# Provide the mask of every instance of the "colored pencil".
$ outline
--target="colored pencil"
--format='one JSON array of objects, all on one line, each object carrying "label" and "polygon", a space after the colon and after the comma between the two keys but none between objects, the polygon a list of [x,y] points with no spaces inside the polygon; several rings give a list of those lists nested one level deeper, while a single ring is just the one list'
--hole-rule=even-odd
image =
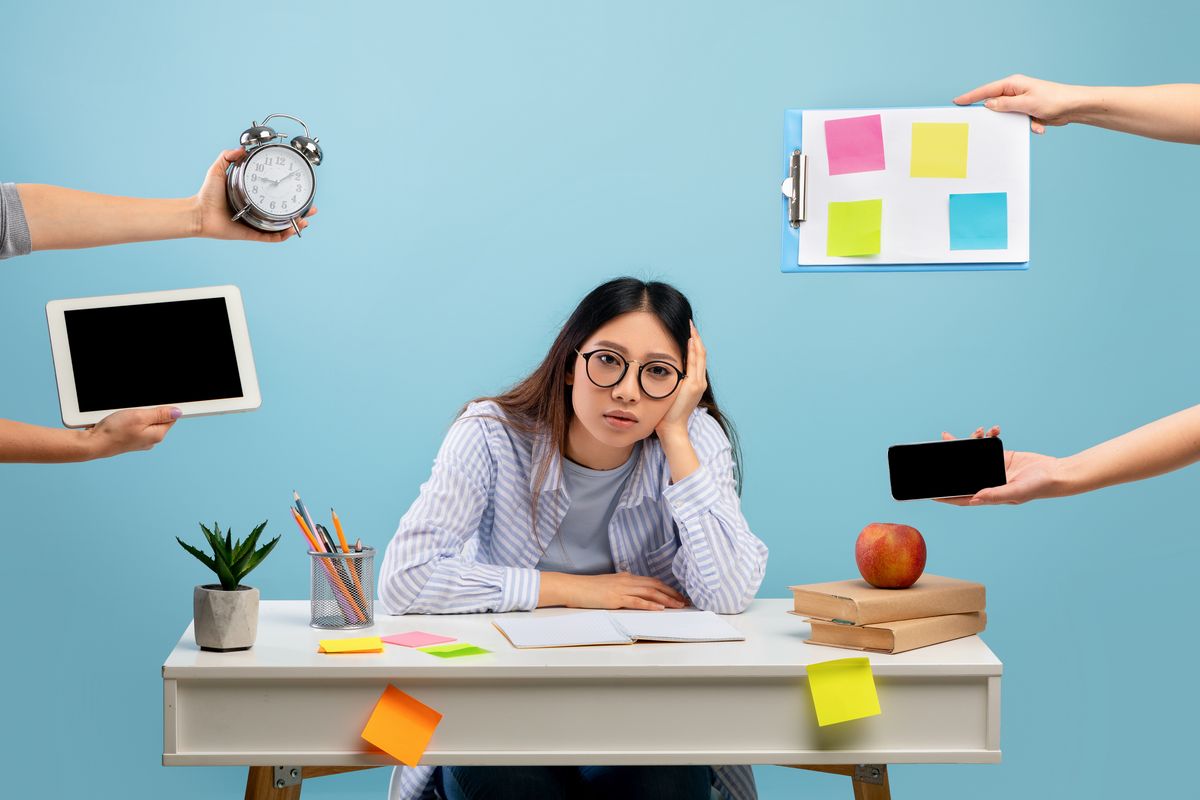
[{"label": "colored pencil", "polygon": [[316,535],[316,527],[311,516],[307,510],[297,491],[293,490],[294,503],[296,507],[312,532]]},{"label": "colored pencil", "polygon": [[337,515],[335,510],[331,506],[331,515],[332,521],[339,538],[341,547],[344,553],[349,553],[350,551],[345,538],[343,529],[339,518]]},{"label": "colored pencil", "polygon": [[[337,533],[343,553],[350,553],[340,519],[337,515],[335,510],[331,506],[331,518]],[[358,590],[360,598],[364,598],[364,608],[365,606],[365,594],[362,587],[359,575],[361,571],[361,559],[355,559],[350,569],[351,576]]]}]

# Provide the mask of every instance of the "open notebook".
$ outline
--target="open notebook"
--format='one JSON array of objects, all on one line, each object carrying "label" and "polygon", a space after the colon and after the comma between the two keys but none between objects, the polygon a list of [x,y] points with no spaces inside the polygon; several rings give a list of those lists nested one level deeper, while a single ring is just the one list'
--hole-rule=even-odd
[{"label": "open notebook", "polygon": [[681,610],[677,611],[608,611],[598,610],[547,616],[511,617],[494,620],[494,624],[515,648],[533,648],[620,644],[630,644],[636,641],[689,642],[742,641],[746,638],[727,622],[710,611]]}]

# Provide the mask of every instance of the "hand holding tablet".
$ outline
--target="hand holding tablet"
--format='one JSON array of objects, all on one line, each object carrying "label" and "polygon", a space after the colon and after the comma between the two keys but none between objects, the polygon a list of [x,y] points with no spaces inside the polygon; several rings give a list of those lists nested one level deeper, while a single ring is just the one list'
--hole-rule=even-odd
[{"label": "hand holding tablet", "polygon": [[[105,421],[94,433],[107,433],[119,438],[129,435],[123,425],[168,424],[159,418],[171,409],[153,409],[154,420],[142,419],[151,407],[174,406],[183,417],[256,409],[261,400],[240,291],[233,286],[203,288],[50,301],[47,305],[47,316],[63,421],[67,427],[87,427]],[[106,420],[107,416],[123,409],[144,409],[137,416]]]},{"label": "hand holding tablet", "polygon": [[88,438],[86,449],[90,458],[102,458],[138,450],[148,450],[162,441],[168,431],[181,414],[181,409],[169,406],[161,406],[156,408],[132,409],[114,412],[86,431]]}]

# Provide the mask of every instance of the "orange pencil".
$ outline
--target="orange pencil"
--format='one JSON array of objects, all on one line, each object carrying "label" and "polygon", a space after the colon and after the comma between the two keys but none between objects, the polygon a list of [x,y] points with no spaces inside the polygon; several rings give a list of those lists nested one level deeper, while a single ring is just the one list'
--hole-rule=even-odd
[{"label": "orange pencil", "polygon": [[348,553],[350,552],[346,541],[341,523],[333,508],[331,506],[331,513],[332,521],[337,532],[343,553]]},{"label": "orange pencil", "polygon": [[[366,620],[365,614],[353,597],[351,592],[345,585],[329,563],[327,559],[320,559],[331,579],[340,590],[344,598],[349,602],[351,610],[358,617],[357,621],[361,622]],[[316,552],[326,552],[323,548],[319,546],[316,538],[309,530],[303,519],[294,508],[291,510],[294,518]]]},{"label": "orange pencil", "polygon": [[[332,506],[331,513],[332,521],[336,530],[343,553],[351,553],[349,549],[340,520]],[[363,598],[364,608],[366,600],[358,573],[360,565],[351,566],[347,564],[351,576],[358,591],[358,597]]]},{"label": "orange pencil", "polygon": [[294,508],[290,510],[299,527],[309,542],[312,550],[318,552],[323,552],[323,548],[319,546],[304,522]]}]

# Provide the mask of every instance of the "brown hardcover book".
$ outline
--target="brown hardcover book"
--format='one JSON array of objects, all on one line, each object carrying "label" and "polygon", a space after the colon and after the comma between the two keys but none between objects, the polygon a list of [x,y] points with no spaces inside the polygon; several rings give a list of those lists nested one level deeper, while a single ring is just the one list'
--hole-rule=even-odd
[{"label": "brown hardcover book", "polygon": [[946,615],[896,621],[863,626],[853,626],[811,618],[807,620],[811,625],[812,633],[808,643],[883,653],[898,653],[979,633],[986,628],[986,612],[980,612]]},{"label": "brown hardcover book", "polygon": [[862,579],[791,586],[794,597],[794,611],[801,615],[862,625],[908,619],[983,611],[985,607],[985,587],[979,583],[925,573],[914,585],[906,589],[883,589],[872,586]]}]

